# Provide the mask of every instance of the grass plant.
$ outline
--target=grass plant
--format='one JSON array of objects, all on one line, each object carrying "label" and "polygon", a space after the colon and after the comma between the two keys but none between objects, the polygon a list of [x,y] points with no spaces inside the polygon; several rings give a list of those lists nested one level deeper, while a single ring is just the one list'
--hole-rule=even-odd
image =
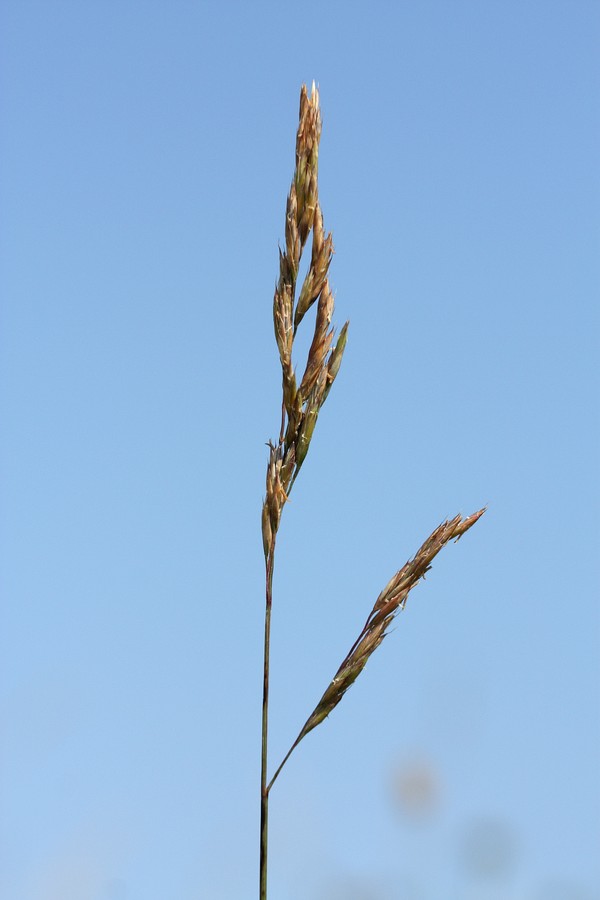
[{"label": "grass plant", "polygon": [[[329,269],[333,253],[332,235],[325,232],[318,192],[318,161],[321,121],[318,92],[313,83],[310,95],[305,85],[301,87],[295,170],[287,199],[285,226],[285,245],[279,256],[279,274],[273,302],[274,329],[282,371],[282,404],[279,436],[276,442],[270,441],[266,480],[266,491],[262,511],[262,532],[266,571],[262,721],[260,858],[260,900],[267,900],[268,808],[270,791],[291,754],[301,741],[332,712],[383,640],[396,613],[404,607],[409,593],[428,571],[434,558],[447,543],[458,540],[484,514],[484,508],[465,518],[459,515],[440,524],[425,541],[415,555],[391,579],[378,596],[359,635],[318,703],[269,781],[268,774],[268,728],[270,639],[275,551],[282,512],[309,450],[318,417],[339,371],[347,341],[348,321],[340,330],[336,340],[333,325],[334,300],[329,281]],[[294,340],[305,315],[316,302],[314,331],[302,376],[298,382],[293,361]],[[307,273],[298,292],[298,278],[301,259],[311,232],[311,254]]]}]

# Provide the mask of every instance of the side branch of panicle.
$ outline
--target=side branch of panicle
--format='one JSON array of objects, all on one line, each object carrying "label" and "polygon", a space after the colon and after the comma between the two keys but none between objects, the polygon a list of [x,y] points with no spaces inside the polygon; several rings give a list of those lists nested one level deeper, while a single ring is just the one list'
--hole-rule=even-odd
[{"label": "side branch of panicle", "polygon": [[458,516],[441,524],[426,540],[413,558],[404,565],[392,578],[379,595],[361,632],[314,710],[307,720],[293,746],[295,746],[330,714],[362,671],[370,657],[382,642],[392,621],[399,609],[403,609],[409,593],[427,573],[434,558],[447,543],[453,540],[457,541],[486,512],[484,508],[465,518]]}]

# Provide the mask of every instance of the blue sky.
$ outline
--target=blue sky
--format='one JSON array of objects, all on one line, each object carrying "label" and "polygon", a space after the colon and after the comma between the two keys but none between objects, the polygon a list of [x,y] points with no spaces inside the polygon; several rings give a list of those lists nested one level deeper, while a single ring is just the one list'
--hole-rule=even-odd
[{"label": "blue sky", "polygon": [[[487,515],[460,543],[447,549],[411,597],[392,634],[329,720],[302,743],[272,792],[270,883],[274,900],[589,900],[600,897],[598,461],[599,6],[590,2],[272,3],[38,3],[5,1],[0,12],[2,101],[1,169],[2,605],[0,696],[3,731],[0,894],[8,900],[236,900],[257,895],[263,568],[259,521],[268,440],[278,429],[280,380],[270,309],[293,157],[300,83],[318,81],[324,122],[320,161],[320,202],[337,246],[331,273],[338,324],[351,320],[347,352],[280,530],[273,619],[271,758],[277,764],[352,643],[380,589],[442,519],[489,504]],[[426,784],[426,803],[410,805],[410,785]]]}]

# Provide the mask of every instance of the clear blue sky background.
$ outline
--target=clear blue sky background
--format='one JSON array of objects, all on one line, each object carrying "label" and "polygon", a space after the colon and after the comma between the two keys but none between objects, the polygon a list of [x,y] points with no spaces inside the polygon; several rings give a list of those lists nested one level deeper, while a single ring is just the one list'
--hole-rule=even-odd
[{"label": "clear blue sky background", "polygon": [[316,79],[322,99],[321,201],[337,247],[332,270],[337,323],[352,320],[346,356],[281,528],[273,624],[271,763],[278,762],[343,658],[381,587],[443,518],[489,505],[488,514],[464,540],[444,552],[397,622],[397,627],[330,719],[304,741],[273,791],[271,806],[272,900],[589,900],[600,897],[599,841],[598,312],[600,7],[597,2],[202,3],[4,2],[0,10],[2,105],[1,163],[2,617],[0,665],[2,738],[1,897],[10,900],[239,900],[257,896],[258,811],[263,572],[259,520],[268,440],[279,428],[280,376],[270,314],[286,195],[292,173],[299,86]]}]

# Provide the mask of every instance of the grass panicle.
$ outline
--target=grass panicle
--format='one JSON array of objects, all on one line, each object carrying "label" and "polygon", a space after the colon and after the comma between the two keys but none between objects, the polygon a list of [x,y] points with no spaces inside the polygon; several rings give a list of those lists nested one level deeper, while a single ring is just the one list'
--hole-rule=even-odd
[{"label": "grass panicle", "polygon": [[[318,92],[313,82],[310,95],[305,85],[301,88],[299,122],[296,143],[295,169],[286,204],[285,245],[279,252],[279,275],[273,299],[274,330],[282,371],[282,403],[279,439],[269,442],[265,495],[262,510],[262,533],[266,573],[262,719],[260,866],[260,900],[267,900],[268,801],[271,788],[291,754],[305,736],[327,718],[362,671],[370,657],[382,642],[397,612],[404,607],[409,593],[427,573],[434,558],[447,543],[458,539],[479,520],[485,508],[463,519],[460,514],[437,527],[416,553],[393,577],[379,595],[358,637],[270,781],[267,772],[270,635],[275,547],[283,509],[309,450],[319,415],[340,369],[347,340],[348,321],[341,329],[335,341],[333,324],[334,299],[329,282],[329,270],[334,250],[332,236],[325,232],[318,192],[318,157],[322,124]],[[307,313],[316,304],[313,336],[299,384],[293,362],[294,341]],[[297,283],[302,255],[312,232],[312,244],[308,270],[299,291]]]}]

